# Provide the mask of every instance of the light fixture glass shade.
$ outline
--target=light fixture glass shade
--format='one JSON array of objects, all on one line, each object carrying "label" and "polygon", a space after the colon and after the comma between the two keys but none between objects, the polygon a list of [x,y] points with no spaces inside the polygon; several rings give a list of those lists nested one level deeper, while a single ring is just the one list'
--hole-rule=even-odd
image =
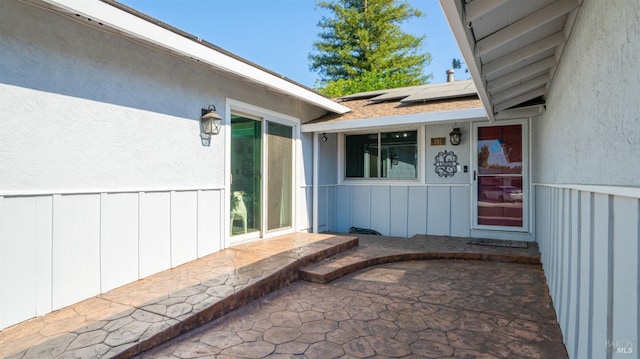
[{"label": "light fixture glass shade", "polygon": [[452,131],[451,131],[449,135],[450,137],[450,143],[453,145],[458,145],[460,144],[462,135],[460,130],[459,127],[454,127]]},{"label": "light fixture glass shade", "polygon": [[211,105],[208,109],[202,109],[202,115],[200,119],[202,125],[203,133],[207,135],[215,135],[219,134],[221,128],[222,122],[222,117],[215,111],[215,106]]}]

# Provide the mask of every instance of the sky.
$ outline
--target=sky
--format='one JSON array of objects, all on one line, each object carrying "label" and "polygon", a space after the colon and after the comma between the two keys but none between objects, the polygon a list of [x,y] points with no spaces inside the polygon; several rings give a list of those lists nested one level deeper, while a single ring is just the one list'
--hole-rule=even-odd
[{"label": "sky", "polygon": [[[303,85],[314,88],[319,75],[309,70],[310,61],[307,56],[313,49],[313,42],[318,39],[317,34],[322,30],[317,25],[323,15],[330,16],[329,12],[315,5],[315,0],[118,0],[122,3],[190,34],[198,37],[254,63],[286,77]],[[409,0],[411,6],[423,12],[425,16],[401,24],[403,31],[417,36],[426,35],[423,50],[432,54],[432,62],[425,69],[425,74],[434,74],[431,83],[446,82],[446,70],[451,68],[453,58],[463,59],[437,0]],[[461,79],[469,77],[458,69],[455,79]]]}]

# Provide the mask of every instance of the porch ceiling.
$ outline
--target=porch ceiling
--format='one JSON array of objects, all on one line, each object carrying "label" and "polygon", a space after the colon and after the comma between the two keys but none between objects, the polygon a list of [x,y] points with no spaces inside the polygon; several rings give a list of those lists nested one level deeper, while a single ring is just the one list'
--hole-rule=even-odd
[{"label": "porch ceiling", "polygon": [[582,0],[440,0],[440,3],[455,36],[491,122],[499,119],[539,113],[541,105],[545,104],[546,96]]}]

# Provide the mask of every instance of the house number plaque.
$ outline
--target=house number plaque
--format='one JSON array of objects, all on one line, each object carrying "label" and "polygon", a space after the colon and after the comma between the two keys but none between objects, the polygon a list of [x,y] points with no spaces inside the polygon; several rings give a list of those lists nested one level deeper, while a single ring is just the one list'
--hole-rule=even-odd
[{"label": "house number plaque", "polygon": [[446,138],[444,137],[439,137],[435,138],[431,138],[431,145],[434,146],[441,146],[446,145]]}]

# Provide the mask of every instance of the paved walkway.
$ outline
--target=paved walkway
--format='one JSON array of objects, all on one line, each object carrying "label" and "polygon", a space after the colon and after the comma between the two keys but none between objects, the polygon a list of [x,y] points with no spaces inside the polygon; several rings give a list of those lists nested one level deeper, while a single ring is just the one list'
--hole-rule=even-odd
[{"label": "paved walkway", "polygon": [[[249,310],[258,310],[247,320],[253,323],[251,329],[241,328],[225,343],[225,334],[208,341],[210,356],[219,354],[252,357],[281,352],[288,357],[296,352],[310,358],[317,352],[324,357],[340,347],[344,355],[362,349],[360,356],[374,352],[384,357],[387,343],[399,342],[400,327],[394,336],[380,335],[369,325],[370,319],[333,317],[288,305],[275,313],[267,311],[272,327],[256,325],[262,309],[269,308],[270,297],[263,296],[281,288],[279,294],[290,293],[312,304],[324,297],[328,304],[334,298],[342,303],[331,304],[331,309],[349,305],[349,298],[375,297],[377,302],[393,301],[385,304],[390,316],[381,319],[399,326],[400,312],[393,314],[395,299],[389,299],[404,291],[405,300],[446,307],[427,310],[414,331],[422,340],[446,346],[442,353],[464,353],[463,348],[451,347],[452,338],[459,334],[469,340],[474,337],[463,318],[483,315],[484,321],[498,320],[489,332],[511,338],[511,347],[492,337],[481,343],[494,343],[511,355],[527,357],[532,353],[546,353],[539,348],[546,347],[562,354],[562,338],[558,329],[540,266],[504,263],[540,263],[536,244],[524,249],[468,245],[465,239],[419,236],[409,239],[388,237],[366,236],[294,234],[234,247],[141,280],[42,317],[33,319],[0,332],[0,357],[25,358],[58,357],[126,357],[151,355],[147,351],[182,334],[194,335],[196,329],[228,314],[232,317]],[[319,282],[326,282],[371,265],[409,259],[439,259],[489,259],[485,262],[441,261],[407,262],[416,264],[451,266],[444,277],[434,276],[432,283],[413,283],[390,284],[384,288],[377,284],[368,289],[351,288],[348,279],[330,285],[296,282],[301,277]],[[343,331],[332,333],[342,339],[329,341],[329,333],[347,325],[349,320],[360,320],[367,323],[367,335],[360,335],[342,343]],[[456,277],[464,274],[485,273],[501,280],[489,281],[487,288],[458,286]],[[443,330],[449,344],[423,338],[425,330]],[[398,356],[408,349],[416,355],[422,356],[413,348],[428,344],[416,341],[406,342],[394,355]],[[428,318],[432,313],[452,313],[447,322]],[[172,351],[175,357],[197,355],[200,343],[183,355]],[[509,268],[521,267],[509,275],[489,268]],[[353,310],[333,313],[344,315],[367,310],[356,305]],[[456,322],[455,328],[439,327],[434,321],[443,323]],[[300,321],[300,326],[280,325],[296,318]],[[475,350],[489,355],[488,347],[478,348],[476,344]],[[238,311],[233,311],[259,298],[264,298]],[[502,303],[506,306],[481,307],[490,303]],[[522,312],[520,317],[501,308]],[[424,277],[425,266],[415,274]],[[470,270],[459,265],[478,265]],[[419,295],[418,288],[431,288]],[[412,289],[399,291],[394,285]],[[340,291],[358,291],[357,297],[349,293]],[[329,330],[318,334],[319,326]],[[368,337],[383,338],[381,343]]]},{"label": "paved walkway", "polygon": [[462,261],[435,260],[391,263],[365,269],[337,280],[327,285],[299,282],[282,289],[222,318],[184,335],[141,356],[145,358],[193,358],[206,357],[229,358],[302,358],[317,359],[344,358],[559,358],[566,358],[566,353],[545,286],[544,277],[539,266],[481,261]]}]

